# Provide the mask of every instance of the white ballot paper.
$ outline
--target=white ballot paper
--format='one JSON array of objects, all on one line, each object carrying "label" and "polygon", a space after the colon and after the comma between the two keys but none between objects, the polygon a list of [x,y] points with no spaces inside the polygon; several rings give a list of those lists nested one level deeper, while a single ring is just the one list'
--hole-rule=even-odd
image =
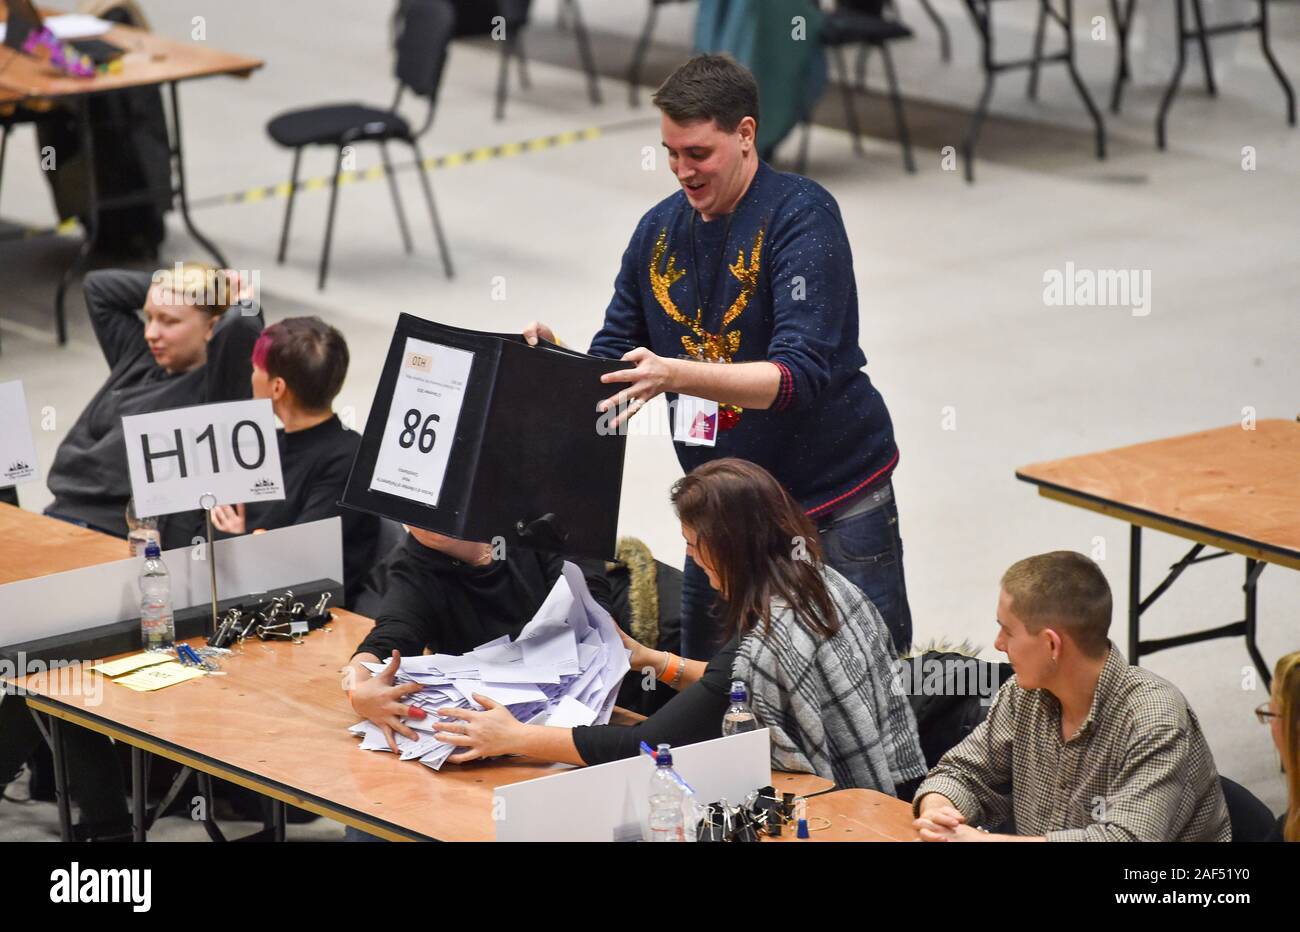
[{"label": "white ballot paper", "polygon": [[474,356],[472,352],[408,337],[369,489],[402,497],[437,508]]},{"label": "white ballot paper", "polygon": [[39,478],[39,469],[22,381],[0,382],[0,486],[11,486]]},{"label": "white ballot paper", "polygon": [[[414,759],[437,771],[457,748],[434,738],[440,722],[447,721],[436,714],[440,708],[482,708],[472,697],[476,694],[504,704],[519,721],[565,727],[608,723],[624,675],[630,669],[629,656],[613,618],[591,597],[582,572],[568,561],[546,600],[516,639],[499,638],[463,655],[438,654],[403,658],[395,678],[396,684],[417,683],[423,688],[406,698],[429,714],[423,719],[408,717],[403,721],[419,735],[417,741],[395,734],[401,760]],[[362,739],[361,750],[391,751],[380,728],[367,720],[347,729]],[[377,675],[386,665],[368,662],[367,669]]]}]

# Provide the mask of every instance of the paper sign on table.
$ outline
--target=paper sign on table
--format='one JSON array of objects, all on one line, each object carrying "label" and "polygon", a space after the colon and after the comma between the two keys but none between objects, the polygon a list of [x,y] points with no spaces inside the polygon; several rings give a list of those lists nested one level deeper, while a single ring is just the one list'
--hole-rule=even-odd
[{"label": "paper sign on table", "polygon": [[90,669],[111,678],[120,676],[144,668],[175,660],[169,653],[157,652],[143,652],[111,661],[107,661],[94,665]]},{"label": "paper sign on table", "polygon": [[117,678],[111,681],[137,691],[152,691],[205,676],[203,671],[193,667],[187,667],[173,660],[162,664],[147,667]]},{"label": "paper sign on table", "polygon": [[218,505],[278,500],[285,497],[274,417],[269,399],[262,399],[185,407],[121,418],[136,514],[142,518],[198,509],[203,494],[212,493]]},{"label": "paper sign on table", "polygon": [[22,381],[0,382],[0,486],[12,486],[39,478],[39,470]]}]

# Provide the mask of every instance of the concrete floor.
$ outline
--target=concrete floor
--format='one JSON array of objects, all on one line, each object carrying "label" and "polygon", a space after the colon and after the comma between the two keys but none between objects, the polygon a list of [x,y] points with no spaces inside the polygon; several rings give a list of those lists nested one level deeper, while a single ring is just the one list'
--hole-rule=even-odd
[{"label": "concrete floor", "polygon": [[[911,0],[900,8],[918,35],[895,52],[917,146],[918,174],[902,173],[888,110],[871,100],[861,102],[869,138],[865,157],[855,157],[843,131],[816,127],[809,173],[838,197],[854,248],[867,367],[892,410],[903,458],[896,476],[917,638],[972,638],[990,658],[998,575],[1012,560],[1051,548],[1106,549],[1102,566],[1121,599],[1127,584],[1127,530],[1117,522],[1040,499],[1012,474],[1022,464],[1238,422],[1248,406],[1262,418],[1300,414],[1300,266],[1295,261],[1300,194],[1300,134],[1285,125],[1281,93],[1250,38],[1216,44],[1220,97],[1205,96],[1194,57],[1170,118],[1170,150],[1156,152],[1151,128],[1171,55],[1164,13],[1140,27],[1134,41],[1135,84],[1119,117],[1107,115],[1111,157],[1093,159],[1087,117],[1064,73],[1046,71],[1037,103],[1024,98],[1023,74],[1001,79],[981,141],[975,186],[940,165],[942,146],[959,146],[979,85],[977,46],[959,0],[935,0],[953,35],[954,59],[941,65],[934,30]],[[326,202],[324,191],[299,196],[288,263],[275,265],[282,201],[203,208],[194,217],[239,268],[260,271],[269,318],[316,313],[343,329],[352,349],[353,366],[337,407],[362,425],[396,315],[403,311],[480,329],[514,330],[537,317],[580,346],[598,327],[620,256],[637,218],[674,187],[664,163],[643,171],[642,148],[658,149],[657,121],[648,107],[630,108],[623,83],[605,78],[603,105],[590,106],[569,37],[555,30],[554,0],[536,3],[531,91],[513,89],[506,121],[491,119],[497,58],[485,43],[454,46],[428,151],[439,155],[593,126],[611,127],[595,140],[436,172],[433,178],[458,273],[444,281],[416,181],[408,172],[400,182],[418,247],[404,256],[382,182],[342,190],[329,287],[314,287]],[[334,98],[387,102],[392,88],[384,18],[356,19],[355,4],[334,0],[263,3],[229,0],[207,22],[207,42],[266,58],[268,65],[246,82],[215,78],[186,85],[182,91],[191,195],[199,198],[287,180],[290,158],[268,140],[262,126],[278,111]],[[73,238],[45,237],[4,244],[0,266],[0,379],[22,378],[33,413],[52,405],[57,424],[37,438],[43,465],[105,372],[77,293],[70,302],[72,342],[55,350],[50,312],[54,283],[77,246]],[[1219,641],[1161,653],[1143,662],[1181,687],[1200,716],[1221,771],[1252,789],[1276,812],[1286,804],[1275,751],[1250,712],[1266,696],[1241,685],[1250,661],[1239,641]],[[619,524],[672,563],[684,552],[665,495],[680,470],[665,436],[632,432]],[[1144,630],[1157,637],[1220,624],[1241,614],[1241,562],[1234,557],[1192,569],[1150,612]],[[1152,312],[1044,306],[1043,274],[1068,262],[1085,269],[1149,270]],[[11,139],[0,217],[39,228],[55,219],[27,129]],[[1269,660],[1300,645],[1300,576],[1274,566],[1260,583],[1261,647]],[[620,73],[644,12],[641,3],[585,3],[602,71]],[[1089,22],[1106,4],[1088,0],[1077,5],[1080,68],[1095,100],[1108,99],[1115,43],[1088,40]],[[664,11],[650,70],[672,67],[690,36],[690,7]],[[1300,79],[1300,7],[1273,6],[1274,50],[1295,81]],[[997,4],[1000,48],[1010,57],[1028,51],[1034,6]],[[34,803],[20,819],[2,803],[0,838],[39,836],[53,824],[53,807]],[[1148,534],[1143,584],[1150,590],[1185,549],[1179,541]],[[145,0],[155,30],[188,35],[194,4]],[[174,216],[162,259],[200,257]],[[326,175],[332,158],[322,150],[304,158],[305,176]],[[39,510],[50,496],[35,483],[19,489],[24,506]],[[1255,147],[1257,170],[1242,170],[1242,147]],[[361,149],[357,168],[378,163],[377,152]]]}]

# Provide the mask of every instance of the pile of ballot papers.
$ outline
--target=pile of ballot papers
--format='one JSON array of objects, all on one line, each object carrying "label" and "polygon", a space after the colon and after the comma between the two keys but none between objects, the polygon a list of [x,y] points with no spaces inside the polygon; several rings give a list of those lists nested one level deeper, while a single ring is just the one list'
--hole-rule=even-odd
[{"label": "pile of ballot papers", "polygon": [[[403,722],[419,735],[417,741],[395,734],[401,760],[415,759],[437,771],[457,748],[434,737],[442,723],[453,719],[439,717],[436,710],[444,708],[483,708],[471,698],[476,693],[505,706],[522,722],[562,727],[608,723],[623,675],[630,669],[629,656],[613,618],[591,597],[580,569],[566,561],[561,576],[536,614],[513,641],[506,635],[461,655],[437,654],[402,658],[395,683],[419,683],[423,688],[405,698],[428,712],[427,718],[406,717]],[[380,727],[364,720],[348,730],[362,737],[361,750],[392,751]],[[372,675],[381,672],[386,664],[367,663]]]}]

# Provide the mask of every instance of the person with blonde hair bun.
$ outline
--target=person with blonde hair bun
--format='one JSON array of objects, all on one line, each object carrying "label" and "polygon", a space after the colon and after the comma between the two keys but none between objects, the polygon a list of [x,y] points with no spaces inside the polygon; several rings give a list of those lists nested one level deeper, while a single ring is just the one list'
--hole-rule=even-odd
[{"label": "person with blonde hair bun", "polygon": [[[248,285],[236,273],[200,264],[179,263],[152,273],[123,270],[99,270],[86,275],[83,287],[90,322],[110,373],[61,441],[46,480],[54,498],[46,514],[123,538],[127,536],[125,511],[132,494],[121,417],[187,406],[251,398],[251,350],[262,328],[262,316]],[[188,546],[203,522],[196,511],[162,517],[158,524],[163,548]]]}]

